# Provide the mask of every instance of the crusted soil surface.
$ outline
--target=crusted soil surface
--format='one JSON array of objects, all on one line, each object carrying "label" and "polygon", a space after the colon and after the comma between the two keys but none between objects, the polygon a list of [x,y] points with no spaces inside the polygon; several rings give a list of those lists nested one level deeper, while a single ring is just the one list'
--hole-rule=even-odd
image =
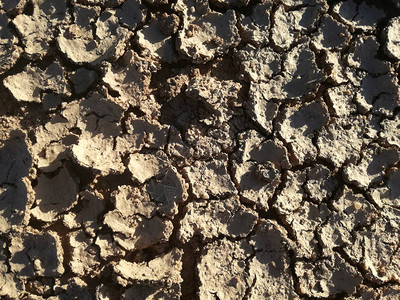
[{"label": "crusted soil surface", "polygon": [[323,0],[0,0],[0,299],[98,299],[186,299],[190,300],[271,299],[400,299],[400,9],[399,1]]}]

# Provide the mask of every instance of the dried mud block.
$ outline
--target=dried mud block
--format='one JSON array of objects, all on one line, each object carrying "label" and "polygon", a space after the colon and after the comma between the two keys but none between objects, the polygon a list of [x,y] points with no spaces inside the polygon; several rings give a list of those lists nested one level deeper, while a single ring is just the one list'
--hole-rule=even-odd
[{"label": "dried mud block", "polygon": [[269,298],[278,299],[298,299],[294,286],[293,278],[290,271],[290,260],[288,250],[292,245],[291,241],[286,237],[285,229],[277,224],[277,222],[270,220],[266,220],[261,222],[254,235],[249,242],[254,248],[256,252],[254,257],[249,260],[249,276],[246,281],[250,287],[249,299],[265,299]]},{"label": "dried mud block", "polygon": [[111,234],[105,234],[103,235],[101,234],[96,237],[95,244],[99,247],[100,253],[100,257],[105,260],[108,260],[109,258],[117,256],[120,257],[124,256],[127,253],[115,243]]},{"label": "dried mud block", "polygon": [[281,51],[288,50],[293,43],[299,41],[303,32],[306,32],[315,28],[316,23],[319,18],[327,9],[326,3],[319,2],[312,6],[307,6],[294,10],[286,11],[284,6],[279,6],[274,15],[274,25],[271,30],[271,37],[273,45]]},{"label": "dried mud block", "polygon": [[323,3],[324,0],[281,0],[282,3],[286,6],[290,7],[307,6],[314,6],[318,4]]},{"label": "dried mud block", "polygon": [[75,2],[84,5],[91,6],[95,5],[100,6],[106,8],[111,8],[120,6],[124,1],[125,0],[75,0]]},{"label": "dried mud block", "polygon": [[93,135],[90,133],[86,133],[81,135],[77,145],[72,145],[72,156],[77,163],[82,166],[93,170],[99,172],[103,175],[107,175],[111,173],[123,173],[125,169],[120,156],[118,152],[114,151],[114,138],[107,138],[102,135]]},{"label": "dried mud block", "polygon": [[43,173],[43,174],[38,177],[38,183],[36,187],[34,187],[35,195],[35,207],[31,209],[31,213],[36,219],[47,222],[52,222],[61,214],[67,211],[76,204],[78,196],[78,183],[66,168],[64,167],[59,170],[58,174],[51,177]]},{"label": "dried mud block", "polygon": [[299,280],[299,289],[301,293],[309,297],[327,297],[334,296],[341,293],[345,293],[350,294],[356,291],[357,286],[363,281],[362,276],[356,269],[335,253],[331,256],[315,262],[306,262],[300,261],[295,264],[295,272]]},{"label": "dried mud block", "polygon": [[331,203],[334,210],[329,217],[328,221],[323,224],[319,232],[319,238],[326,254],[331,253],[337,247],[349,246],[353,244],[353,240],[352,233],[356,231],[359,228],[367,227],[369,225],[378,217],[378,213],[374,207],[365,197],[360,194],[356,194],[351,190],[345,186],[338,195],[336,199]]},{"label": "dried mud block", "polygon": [[5,298],[3,299],[21,299],[22,295],[22,291],[26,290],[25,289],[23,282],[16,277],[13,273],[10,273],[0,272],[0,296]]},{"label": "dried mud block", "polygon": [[202,77],[197,77],[189,82],[188,86],[185,92],[186,95],[191,98],[199,101],[205,105],[206,109],[210,111],[210,116],[199,120],[207,125],[219,125],[224,122],[228,122],[233,114],[232,108],[230,108],[238,97],[238,93],[241,87],[239,83],[234,82],[230,80],[219,81],[212,77],[200,76]]},{"label": "dried mud block", "polygon": [[383,207],[384,205],[396,207],[400,207],[400,188],[399,184],[400,180],[400,171],[397,167],[392,167],[385,175],[386,179],[382,186],[376,187],[371,189],[370,193],[373,200],[379,207]]},{"label": "dried mud block", "polygon": [[125,47],[125,43],[129,36],[129,31],[119,25],[118,19],[115,15],[115,11],[106,10],[102,13],[95,23],[96,33],[94,37],[88,29],[90,26],[90,19],[88,19],[85,28],[87,30],[82,30],[75,23],[60,29],[60,34],[57,38],[57,44],[60,50],[68,59],[77,64],[83,64],[87,63],[93,65],[99,65],[102,61],[106,60],[119,58],[123,53]]},{"label": "dried mud block", "polygon": [[[335,87],[346,83],[349,81],[348,74],[349,69],[345,67],[344,61],[342,60],[342,56],[340,52],[335,52],[327,51],[321,55],[323,55],[323,62],[325,71],[329,81],[333,82],[335,85]],[[353,87],[351,93],[355,94],[356,92]]]},{"label": "dried mud block", "polygon": [[245,74],[247,80],[252,82],[267,81],[275,75],[280,71],[281,58],[279,54],[275,52],[270,48],[266,47],[261,49],[258,49],[251,45],[246,45],[244,48],[238,51],[235,51],[235,57],[238,61],[241,71],[241,72]]},{"label": "dried mud block", "polygon": [[[125,299],[136,299],[151,298],[156,299],[159,297],[162,299],[180,299],[181,293],[181,284],[183,280],[181,277],[183,251],[173,247],[171,251],[148,262],[137,263],[133,263],[123,260],[112,264],[116,282],[123,286],[133,285],[134,286],[125,292]],[[133,296],[132,298],[127,297],[128,295]]]},{"label": "dried mud block", "polygon": [[0,3],[0,8],[9,13],[12,12],[14,12],[14,10],[21,10],[23,9],[25,5],[27,0],[1,0]]},{"label": "dried mud block", "polygon": [[240,34],[243,42],[249,42],[253,43],[258,46],[260,46],[269,43],[269,36],[268,32],[270,27],[270,13],[272,6],[272,2],[266,0],[261,3],[257,3],[252,10],[251,15],[247,16],[243,15],[239,15],[239,25],[241,30]]},{"label": "dried mud block", "polygon": [[132,179],[140,183],[143,183],[149,179],[159,174],[164,171],[168,166],[168,161],[164,155],[144,154],[137,153],[129,155],[129,161],[128,168],[132,175]]},{"label": "dried mud block", "polygon": [[136,28],[138,24],[142,23],[145,19],[147,13],[147,9],[142,5],[140,0],[125,0],[119,9],[116,10],[116,17],[118,17],[120,22],[125,25],[129,27],[132,31]]},{"label": "dried mud block", "polygon": [[231,8],[235,7],[236,8],[246,6],[249,2],[249,0],[212,0],[209,2],[218,7]]},{"label": "dried mud block", "polygon": [[63,250],[61,246],[61,242],[59,237],[55,232],[49,231],[42,233],[34,231],[36,232],[16,233],[11,234],[11,243],[9,248],[10,254],[10,259],[9,263],[12,272],[20,278],[30,278],[38,276],[53,277],[59,277],[64,273],[63,260]]},{"label": "dried mud block", "polygon": [[101,213],[105,208],[105,201],[103,195],[96,191],[89,191],[87,190],[79,193],[79,204],[76,209],[72,210],[67,214],[63,216],[63,223],[67,228],[72,229],[76,229],[82,227],[86,233],[93,237],[100,228],[101,224],[98,220]]},{"label": "dried mud block", "polygon": [[[173,38],[170,34],[166,33],[165,27],[167,22],[166,17],[163,18],[164,15],[153,15],[150,23],[146,25],[141,29],[137,32],[137,37],[136,41],[142,50],[142,53],[151,57],[157,60],[168,63],[173,63],[178,61],[178,55],[175,49],[175,42]],[[174,21],[176,21],[179,26],[179,18],[176,16],[178,19]]]},{"label": "dried mud block", "polygon": [[383,34],[386,41],[384,49],[386,54],[390,56],[392,58],[398,60],[400,59],[400,47],[399,45],[400,41],[397,33],[399,32],[400,28],[400,17],[396,17],[391,19],[385,29]]},{"label": "dried mud block", "polygon": [[360,29],[364,31],[371,31],[375,30],[376,26],[381,19],[385,17],[385,13],[380,9],[374,6],[370,6],[365,2],[357,3],[352,0],[337,3],[333,8],[333,12],[337,14],[342,21],[346,24],[350,25],[357,29]]},{"label": "dried mud block", "polygon": [[382,290],[381,299],[383,300],[387,300],[394,299],[400,297],[400,287],[397,285],[391,285],[384,287]]},{"label": "dried mud block", "polygon": [[273,128],[273,122],[278,113],[279,105],[273,101],[265,97],[264,98],[265,86],[258,83],[251,83],[250,88],[249,95],[250,101],[245,103],[245,107],[251,119],[261,126],[262,129],[268,134],[272,134]]},{"label": "dried mud block", "polygon": [[274,194],[276,189],[281,181],[281,175],[279,170],[270,162],[262,164],[258,164],[251,161],[248,161],[240,164],[234,163],[233,166],[234,177],[239,187],[239,192],[242,197],[249,202],[266,211],[270,208],[268,202]]},{"label": "dried mud block", "polygon": [[318,153],[316,146],[313,143],[313,138],[318,131],[328,123],[329,119],[329,112],[323,101],[318,101],[298,107],[299,106],[288,107],[284,109],[284,118],[278,125],[278,129],[281,136],[290,146],[296,159],[296,164],[302,164],[306,161],[315,159]]},{"label": "dried mud block", "polygon": [[265,99],[274,99],[283,101],[289,99],[298,99],[316,91],[319,86],[319,84],[325,77],[324,73],[317,66],[315,59],[315,54],[310,49],[308,45],[308,40],[304,40],[306,41],[296,46],[288,52],[286,60],[284,62],[284,70],[283,75],[278,75],[274,77],[267,83],[260,83],[260,88],[262,94]]},{"label": "dried mud block", "polygon": [[329,169],[323,165],[317,163],[316,165],[307,169],[307,182],[304,187],[305,191],[309,196],[311,200],[315,202],[320,203],[330,198],[336,190],[339,184],[337,180]]},{"label": "dried mud block", "polygon": [[68,279],[60,282],[62,280],[56,280],[56,284],[54,287],[54,289],[56,296],[51,296],[46,299],[53,300],[62,300],[75,299],[90,300],[94,297],[89,293],[87,283],[81,279],[77,277],[73,277]]},{"label": "dried mud block", "polygon": [[354,95],[355,97],[356,92],[351,84],[345,84],[343,85],[336,86],[328,89],[326,94],[327,96],[327,100],[330,104],[333,109],[336,116],[339,117],[348,117],[353,114],[357,111],[357,107],[353,101]]},{"label": "dried mud block", "polygon": [[69,97],[71,94],[70,88],[62,67],[58,62],[54,62],[47,67],[44,71],[39,68],[29,65],[22,72],[6,77],[3,82],[7,88],[18,101],[37,102],[39,103],[43,101],[43,94],[49,93],[53,93],[65,98]]},{"label": "dried mud block", "polygon": [[346,120],[335,119],[329,126],[321,130],[317,140],[317,144],[319,149],[319,156],[333,163],[336,168],[340,168],[344,163],[352,161],[358,157],[361,150],[364,145],[370,142],[370,138],[367,137],[368,132],[369,120],[363,118],[353,117]]},{"label": "dried mud block", "polygon": [[322,17],[320,22],[320,26],[312,41],[314,46],[319,50],[323,49],[328,50],[341,49],[346,46],[350,40],[351,36],[346,26],[338,22],[330,16],[328,15]]},{"label": "dried mud block", "polygon": [[204,63],[214,58],[215,56],[223,54],[229,51],[229,49],[237,45],[240,40],[238,30],[236,26],[237,19],[233,10],[229,10],[223,14],[217,12],[211,11],[206,1],[183,0],[179,0],[174,7],[176,11],[183,13],[183,27],[178,32],[176,45],[178,50],[182,56],[191,60],[195,63]]},{"label": "dried mud block", "polygon": [[220,158],[209,161],[197,161],[191,166],[184,169],[187,175],[192,188],[194,196],[198,198],[208,199],[214,197],[218,197],[235,194],[236,189],[231,179],[227,169],[227,157],[225,153]]},{"label": "dried mud block", "polygon": [[71,259],[69,263],[71,270],[74,274],[81,277],[86,276],[94,277],[99,273],[101,269],[99,268],[100,260],[97,247],[93,245],[92,239],[87,237],[83,231],[77,231],[69,234],[69,243],[72,249],[71,254]]},{"label": "dried mud block", "polygon": [[21,53],[21,48],[17,46],[18,39],[13,33],[10,29],[8,25],[9,21],[10,21],[7,15],[3,13],[0,13],[0,74],[5,72],[11,68],[15,64]]},{"label": "dried mud block", "polygon": [[382,128],[382,130],[380,133],[380,137],[383,138],[386,143],[390,145],[396,146],[400,148],[400,114],[398,114],[392,119],[384,119],[381,124]]},{"label": "dried mud block", "polygon": [[389,63],[381,60],[376,57],[378,53],[379,44],[374,36],[370,36],[368,37],[360,36],[356,38],[353,46],[354,48],[348,56],[348,62],[350,66],[359,69],[363,70],[371,74],[377,75],[380,74],[384,74],[390,71]]},{"label": "dried mud block", "polygon": [[127,109],[129,104],[134,107],[139,105],[143,101],[145,106],[148,101],[150,90],[151,73],[157,71],[158,67],[155,63],[148,59],[142,58],[134,51],[128,50],[122,58],[121,67],[115,68],[110,64],[106,64],[105,67],[103,81],[107,86],[109,88],[119,94],[118,103],[125,109]]},{"label": "dried mud block", "polygon": [[125,128],[127,133],[121,136],[116,138],[116,150],[123,154],[137,152],[143,149],[144,147],[153,149],[157,149],[162,150],[167,145],[168,139],[169,130],[170,126],[161,124],[155,120],[148,120],[144,117],[137,117],[132,113],[131,113],[125,123]]},{"label": "dried mud block", "polygon": [[12,22],[21,37],[24,48],[24,54],[28,59],[35,60],[43,58],[46,55],[50,48],[50,43],[54,37],[55,30],[69,19],[67,12],[67,5],[65,1],[61,0],[50,0],[48,1],[33,1],[32,5],[33,7],[33,11],[32,15],[22,14],[17,15]]},{"label": "dried mud block", "polygon": [[394,149],[380,147],[375,144],[371,144],[371,145],[364,149],[363,149],[361,158],[358,162],[353,162],[345,166],[343,173],[345,180],[350,183],[354,183],[362,188],[369,188],[371,184],[377,183],[381,182],[384,178],[386,171],[389,166],[394,164],[399,161],[400,157],[400,153]]},{"label": "dried mud block", "polygon": [[303,169],[304,170],[291,171],[287,171],[286,180],[283,187],[282,191],[277,195],[277,199],[274,204],[274,206],[280,214],[290,214],[294,211],[300,208],[301,204],[302,204],[305,193],[304,189],[304,185],[307,179],[307,170]]},{"label": "dried mud block", "polygon": [[168,240],[172,233],[173,227],[172,223],[168,220],[164,220],[159,217],[155,216],[149,219],[147,219],[137,214],[126,216],[117,209],[106,213],[104,220],[104,224],[111,228],[114,233],[114,239],[117,243],[119,245],[128,251],[142,249],[158,243],[169,241]]},{"label": "dried mud block", "polygon": [[72,82],[75,93],[80,94],[87,92],[92,85],[97,81],[98,77],[96,72],[95,71],[83,68],[79,68],[70,75],[69,78]]},{"label": "dried mud block", "polygon": [[226,239],[223,239],[207,245],[203,250],[197,269],[200,282],[199,295],[199,299],[208,299],[217,297],[222,300],[239,298],[242,299],[245,295],[247,288],[246,277],[248,276],[246,271],[248,258],[253,252],[250,246],[245,240],[233,242]]},{"label": "dried mud block", "polygon": [[179,232],[179,239],[184,243],[188,242],[193,236],[198,235],[202,237],[202,239],[209,239],[223,236],[227,236],[235,238],[241,237],[245,237],[252,231],[257,219],[257,214],[251,210],[241,206],[238,197],[232,197],[222,200],[205,200],[188,203],[186,207],[186,212],[184,217],[181,221]]},{"label": "dried mud block", "polygon": [[400,258],[398,245],[400,236],[399,228],[400,220],[400,211],[396,208],[385,207],[381,211],[381,216],[370,227],[354,232],[354,241],[348,246],[343,249],[353,262],[357,264],[365,270],[366,278],[376,283],[381,284],[388,282],[400,282],[399,270],[400,266]]}]

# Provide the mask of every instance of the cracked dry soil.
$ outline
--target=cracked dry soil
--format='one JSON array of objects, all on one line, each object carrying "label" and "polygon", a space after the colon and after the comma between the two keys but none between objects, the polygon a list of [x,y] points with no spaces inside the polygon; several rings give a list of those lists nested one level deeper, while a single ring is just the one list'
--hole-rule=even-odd
[{"label": "cracked dry soil", "polygon": [[339,299],[400,299],[400,93],[398,72],[400,67],[400,6],[398,1],[283,0],[0,0],[0,299]]}]

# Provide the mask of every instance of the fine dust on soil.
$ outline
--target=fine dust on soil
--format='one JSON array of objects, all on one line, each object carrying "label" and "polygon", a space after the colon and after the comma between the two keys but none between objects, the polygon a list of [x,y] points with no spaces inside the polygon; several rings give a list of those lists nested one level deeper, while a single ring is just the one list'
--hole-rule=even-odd
[{"label": "fine dust on soil", "polygon": [[400,56],[400,6],[398,1],[319,0],[0,0],[0,298],[5,299],[345,299],[400,299],[400,92],[398,75]]}]

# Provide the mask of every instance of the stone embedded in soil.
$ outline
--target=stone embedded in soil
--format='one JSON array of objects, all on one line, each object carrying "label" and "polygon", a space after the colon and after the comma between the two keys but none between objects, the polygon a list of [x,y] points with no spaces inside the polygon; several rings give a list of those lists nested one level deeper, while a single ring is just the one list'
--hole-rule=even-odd
[{"label": "stone embedded in soil", "polygon": [[177,40],[177,48],[182,56],[189,59],[195,63],[204,63],[211,60],[217,55],[224,54],[239,43],[239,34],[236,25],[237,20],[233,10],[229,10],[224,13],[215,12],[210,9],[206,1],[187,1],[179,0],[174,7],[175,10],[183,13],[183,27],[178,31]]},{"label": "stone embedded in soil", "polygon": [[312,141],[317,132],[327,124],[329,120],[329,114],[326,105],[321,101],[317,101],[301,106],[286,107],[284,111],[284,120],[278,124],[278,129],[282,137],[290,146],[296,159],[296,164],[301,164],[309,160],[315,159],[318,152],[316,147]]},{"label": "stone embedded in soil", "polygon": [[228,236],[234,238],[245,237],[252,231],[257,219],[257,214],[251,210],[242,206],[241,205],[237,196],[236,196],[221,200],[204,200],[188,203],[185,209],[185,215],[181,222],[179,233],[179,239],[183,242],[188,242],[193,236],[198,235],[205,239],[209,239],[224,236]]},{"label": "stone embedded in soil", "polygon": [[351,294],[351,293],[355,292],[356,288],[362,281],[362,277],[355,267],[354,267],[348,263],[336,253],[333,255],[315,262],[298,261],[295,265],[295,272],[299,279],[299,291],[309,297],[328,297],[343,293]]}]

